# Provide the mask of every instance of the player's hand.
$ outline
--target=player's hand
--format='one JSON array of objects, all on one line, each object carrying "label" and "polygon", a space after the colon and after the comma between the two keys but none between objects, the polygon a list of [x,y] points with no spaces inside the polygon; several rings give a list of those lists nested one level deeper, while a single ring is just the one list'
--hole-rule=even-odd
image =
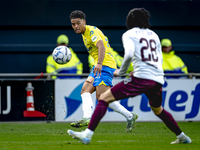
[{"label": "player's hand", "polygon": [[93,72],[95,76],[97,73],[97,76],[101,75],[102,65],[103,64],[97,64],[95,67]]},{"label": "player's hand", "polygon": [[119,69],[116,69],[113,74],[115,77],[119,77],[118,76]]},{"label": "player's hand", "polygon": [[129,76],[133,76],[134,71],[131,71],[129,74]]}]

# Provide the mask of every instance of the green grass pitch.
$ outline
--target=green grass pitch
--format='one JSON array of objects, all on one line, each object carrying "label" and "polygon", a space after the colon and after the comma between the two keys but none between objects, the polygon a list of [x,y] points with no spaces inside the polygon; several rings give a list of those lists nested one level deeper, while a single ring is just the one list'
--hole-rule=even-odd
[{"label": "green grass pitch", "polygon": [[67,130],[70,129],[77,131],[81,131],[87,128],[74,128],[70,126],[70,123],[0,123],[0,150],[62,150],[66,149],[67,150],[130,150],[128,149],[135,150],[200,150],[200,122],[177,122],[181,128],[192,140],[192,144],[181,144],[171,145],[170,142],[175,140],[176,136],[166,127],[164,123],[160,122],[136,122],[136,128],[130,133],[126,133],[126,122],[112,123],[101,122],[97,128],[93,137],[92,142],[88,145],[84,145],[79,141],[72,139],[72,137],[68,135]]}]

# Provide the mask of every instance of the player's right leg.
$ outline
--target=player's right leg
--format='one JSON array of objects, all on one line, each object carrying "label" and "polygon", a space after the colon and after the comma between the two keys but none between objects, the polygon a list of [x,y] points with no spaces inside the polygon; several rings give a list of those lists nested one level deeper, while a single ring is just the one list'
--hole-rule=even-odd
[{"label": "player's right leg", "polygon": [[84,144],[89,144],[90,143],[94,132],[87,129],[84,131],[80,132],[76,132],[72,130],[69,130],[67,131],[69,135],[73,137],[73,138],[78,140],[82,142]]},{"label": "player's right leg", "polygon": [[85,126],[89,126],[88,125],[90,121],[91,115],[92,117],[93,107],[93,101],[91,95],[95,89],[95,87],[91,84],[93,84],[94,78],[92,77],[88,77],[83,85],[81,93],[82,101],[83,118],[81,120],[72,122],[71,125],[73,127],[77,127],[77,128]]},{"label": "player's right leg", "polygon": [[88,127],[85,131],[81,132],[77,132],[70,130],[67,131],[69,135],[73,137],[74,139],[79,140],[84,144],[88,144],[90,143],[95,130],[103,116],[104,116],[106,112],[108,107],[108,103],[102,100],[99,100],[99,101],[95,109],[90,122]]},{"label": "player's right leg", "polygon": [[[136,113],[132,113],[129,111],[123,106],[118,102],[116,101],[112,101],[114,102],[109,103],[108,107],[115,111],[116,112],[122,115],[126,118],[127,121],[126,132],[131,132],[133,128],[134,129],[135,127],[135,121],[137,120],[138,116]],[[106,86],[102,84],[102,85],[96,87],[96,93],[99,100],[99,96],[105,92],[108,92],[106,91],[110,90],[110,86]],[[115,100],[115,99],[113,96],[111,99]]]},{"label": "player's right leg", "polygon": [[[95,78],[94,82],[94,86],[96,86],[96,96],[99,101],[100,97],[100,95],[107,91],[112,87],[112,83],[113,75],[112,75],[115,70],[111,68],[103,66],[100,78]],[[126,132],[131,132],[132,130],[135,126],[135,121],[138,117],[138,115],[134,113],[134,114],[129,111],[123,106],[118,102],[113,100],[115,100],[115,98],[113,97],[110,99],[114,101],[110,103],[109,102],[109,106],[107,106],[116,112],[122,115],[126,118],[127,122]],[[112,74],[110,73],[111,71],[112,73]]]}]

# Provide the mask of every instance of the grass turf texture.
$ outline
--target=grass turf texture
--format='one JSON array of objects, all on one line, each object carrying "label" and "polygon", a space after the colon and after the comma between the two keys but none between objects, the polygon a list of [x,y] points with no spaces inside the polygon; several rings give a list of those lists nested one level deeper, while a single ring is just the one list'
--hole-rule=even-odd
[{"label": "grass turf texture", "polygon": [[15,150],[19,149],[38,150],[61,150],[59,149],[76,150],[80,149],[83,150],[107,150],[105,149],[112,150],[125,150],[132,149],[139,150],[137,149],[146,150],[156,149],[167,150],[195,150],[200,149],[200,137],[199,139],[200,131],[200,122],[178,122],[179,125],[184,132],[192,138],[192,144],[181,144],[171,145],[170,142],[175,140],[176,136],[161,122],[136,122],[136,128],[130,133],[126,133],[126,122],[118,123],[107,123],[101,122],[96,130],[91,143],[88,145],[84,145],[79,141],[72,139],[73,138],[67,134],[67,129],[71,129],[75,131],[81,131],[87,128],[74,128],[70,126],[70,123],[0,123],[0,150],[9,150],[13,149]]}]

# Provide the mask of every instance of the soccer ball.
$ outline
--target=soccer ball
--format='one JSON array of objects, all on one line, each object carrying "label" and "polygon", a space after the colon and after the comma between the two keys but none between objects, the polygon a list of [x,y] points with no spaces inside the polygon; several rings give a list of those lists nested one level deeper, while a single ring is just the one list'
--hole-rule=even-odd
[{"label": "soccer ball", "polygon": [[71,59],[71,52],[69,48],[65,46],[60,46],[56,47],[53,51],[52,55],[55,62],[59,64],[64,64],[68,63]]}]

